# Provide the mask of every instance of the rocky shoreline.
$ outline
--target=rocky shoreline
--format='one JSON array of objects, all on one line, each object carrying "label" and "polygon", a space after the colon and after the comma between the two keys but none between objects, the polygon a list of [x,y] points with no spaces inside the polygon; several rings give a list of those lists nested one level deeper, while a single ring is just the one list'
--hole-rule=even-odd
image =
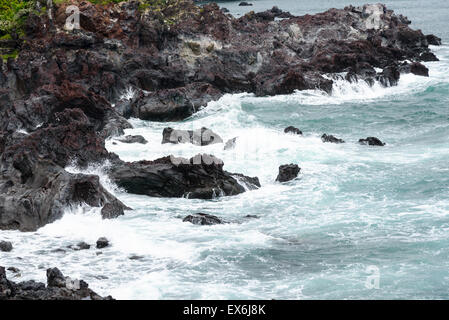
[{"label": "rocky shoreline", "polygon": [[[47,286],[43,283],[33,281],[33,280],[16,283],[7,279],[6,275],[6,271],[4,267],[0,266],[0,300],[113,300],[112,296],[102,297],[100,296],[90,289],[88,284],[82,280],[71,279],[70,277],[66,277],[56,268],[47,269],[46,273],[47,279]],[[8,268],[8,270],[13,270],[12,268]]]},{"label": "rocky shoreline", "polygon": [[[47,14],[30,13],[26,18],[24,36],[0,44],[19,50],[18,56],[0,60],[0,230],[33,231],[62,217],[67,207],[85,205],[102,208],[102,218],[116,218],[131,209],[104,188],[96,175],[70,173],[65,168],[72,164],[82,169],[94,163],[109,163],[107,173],[113,182],[128,192],[156,197],[180,197],[210,199],[219,196],[231,196],[260,187],[259,179],[223,170],[223,162],[212,155],[201,154],[189,159],[178,159],[171,156],[136,162],[125,162],[105,148],[105,139],[124,135],[124,130],[133,126],[127,121],[130,117],[159,122],[184,120],[212,101],[227,93],[251,92],[258,96],[267,96],[292,93],[296,90],[319,89],[331,94],[334,80],[365,81],[372,86],[376,81],[385,86],[395,86],[404,72],[428,77],[428,70],[421,62],[438,60],[428,46],[441,44],[440,38],[409,28],[410,21],[380,4],[329,10],[319,14],[296,17],[277,8],[258,13],[251,12],[240,18],[233,17],[214,3],[200,7],[190,0],[177,1],[156,10],[140,1],[131,1],[114,4],[95,5],[87,1],[70,0],[46,9]],[[188,142],[199,145],[224,142],[220,137],[206,128],[188,132],[165,128],[162,143]],[[71,4],[80,8],[80,29],[66,30],[67,8]],[[278,181],[285,182],[295,178],[301,170],[295,163],[280,168]],[[39,293],[23,297],[70,297],[42,284],[33,285]],[[0,272],[1,285],[13,288],[20,298],[25,286],[13,284]],[[380,146],[385,144],[372,136],[359,143]],[[125,143],[147,143],[141,136],[123,138]],[[323,134],[323,142],[343,143],[341,139]],[[301,131],[294,127],[284,131],[300,135]],[[235,139],[225,144],[230,148],[236,143]],[[206,216],[189,220],[206,220]],[[97,295],[83,292],[84,297]],[[36,1],[36,6],[42,6],[42,1]]]}]

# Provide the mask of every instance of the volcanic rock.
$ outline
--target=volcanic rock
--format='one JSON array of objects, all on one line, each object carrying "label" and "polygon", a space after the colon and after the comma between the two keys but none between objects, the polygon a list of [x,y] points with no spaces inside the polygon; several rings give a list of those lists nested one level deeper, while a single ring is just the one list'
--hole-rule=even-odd
[{"label": "volcanic rock", "polygon": [[96,243],[96,247],[97,249],[101,249],[109,246],[109,241],[108,239],[104,237],[100,237],[97,241]]},{"label": "volcanic rock", "polygon": [[139,135],[128,135],[122,138],[117,140],[123,143],[130,143],[128,144],[134,143],[147,144],[148,142],[143,136]]},{"label": "volcanic rock", "polygon": [[113,182],[130,193],[146,195],[154,197],[182,197],[206,199],[210,199],[222,195],[227,196],[236,195],[245,192],[245,188],[239,183],[243,183],[251,189],[259,188],[260,184],[257,178],[252,178],[236,174],[232,174],[223,170],[223,161],[210,155],[202,154],[194,157],[190,159],[176,158],[172,156],[161,158],[154,161],[142,161],[129,163],[121,162],[110,167],[108,172]]},{"label": "volcanic rock", "polygon": [[234,149],[236,144],[237,138],[238,137],[233,137],[235,138],[230,139],[225,143],[224,150],[229,150]]},{"label": "volcanic rock", "polygon": [[334,137],[336,136],[324,134],[321,136],[321,140],[325,143],[327,142],[341,144],[339,143],[344,143],[345,141],[341,139]]},{"label": "volcanic rock", "polygon": [[222,224],[223,222],[221,219],[215,216],[207,214],[201,213],[195,213],[197,214],[190,215],[184,218],[182,222],[191,222],[192,224],[201,225],[211,225]]},{"label": "volcanic rock", "polygon": [[295,179],[298,175],[301,169],[300,169],[298,165],[294,164],[290,164],[286,165],[281,165],[279,168],[279,173],[276,179],[276,181],[281,182],[286,182]]},{"label": "volcanic rock", "polygon": [[375,137],[368,137],[365,139],[359,139],[359,144],[365,145],[376,146],[385,146],[385,143],[384,143],[377,138]]},{"label": "volcanic rock", "polygon": [[47,269],[47,286],[43,283],[36,282],[32,280],[18,283],[13,282],[7,279],[5,269],[4,267],[0,267],[0,300],[112,300],[112,296],[104,297],[100,296],[90,289],[88,288],[88,284],[82,280],[77,280],[66,277],[56,268],[51,269]]},{"label": "volcanic rock", "polygon": [[[293,93],[298,90],[319,89],[331,94],[336,74],[346,73],[348,81],[363,80],[372,85],[376,80],[385,86],[397,85],[402,61],[432,61],[436,59],[429,49],[429,44],[438,45],[442,39],[410,28],[410,20],[378,4],[328,10],[314,15],[294,16],[277,8],[258,13],[250,12],[238,18],[223,12],[215,2],[199,7],[190,0],[166,0],[164,4],[154,3],[154,10],[143,10],[137,1],[93,5],[89,1],[74,0],[49,4],[45,13],[24,15],[24,34],[19,38],[15,34],[9,46],[20,50],[18,57],[0,65],[0,229],[34,230],[61,217],[67,208],[83,205],[102,207],[118,200],[104,189],[96,176],[71,173],[64,169],[71,165],[83,169],[91,164],[109,162],[119,165],[110,171],[113,179],[134,192],[156,196],[185,196],[209,199],[220,194],[231,195],[245,191],[238,181],[216,164],[174,165],[164,160],[149,162],[125,164],[105,149],[105,138],[124,135],[124,130],[132,127],[126,119],[132,117],[154,121],[176,121],[185,119],[225,94],[247,92],[262,96]],[[76,5],[80,10],[80,30],[65,30],[66,10],[69,5]],[[425,75],[425,69],[415,64],[409,71]],[[111,211],[112,207],[108,205],[104,211]]]}]

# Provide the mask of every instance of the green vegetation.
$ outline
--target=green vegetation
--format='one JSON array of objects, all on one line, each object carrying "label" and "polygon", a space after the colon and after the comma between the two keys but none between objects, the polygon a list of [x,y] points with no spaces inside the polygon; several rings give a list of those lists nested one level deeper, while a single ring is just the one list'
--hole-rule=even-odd
[{"label": "green vegetation", "polygon": [[0,36],[5,36],[15,30],[20,36],[23,25],[26,20],[27,15],[34,10],[35,1],[31,0],[0,0]]},{"label": "green vegetation", "polygon": [[9,58],[13,58],[13,59],[17,58],[18,54],[19,54],[18,50],[13,51],[12,53],[6,54],[0,56],[3,60],[5,63],[8,59]]},{"label": "green vegetation", "polygon": [[[46,1],[30,0],[0,0],[0,41],[5,40],[10,40],[19,38],[23,39],[25,34],[24,27],[26,21],[31,12],[40,15],[47,13],[47,8],[45,7]],[[150,15],[152,19],[159,20],[161,24],[168,25],[173,25],[178,21],[182,21],[185,15],[196,14],[200,13],[200,9],[191,3],[185,0],[139,0],[140,4],[139,9],[142,13]],[[125,0],[87,0],[94,4],[117,4]],[[192,42],[189,46],[195,54],[199,54],[200,48]],[[58,6],[71,0],[53,0],[53,5]],[[4,60],[11,57],[14,58],[19,54],[16,52],[10,54],[1,56]],[[213,47],[209,47],[207,51],[213,51]]]}]

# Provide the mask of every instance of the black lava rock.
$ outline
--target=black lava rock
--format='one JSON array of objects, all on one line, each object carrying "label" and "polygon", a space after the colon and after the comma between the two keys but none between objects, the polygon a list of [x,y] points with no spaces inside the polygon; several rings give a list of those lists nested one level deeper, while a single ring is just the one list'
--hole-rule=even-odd
[{"label": "black lava rock", "polygon": [[375,137],[368,137],[365,139],[359,139],[359,143],[363,145],[378,146],[385,146],[385,142],[384,144],[382,141]]},{"label": "black lava rock", "polygon": [[12,251],[13,247],[11,242],[5,241],[0,241],[0,251],[7,252],[8,252]]},{"label": "black lava rock", "polygon": [[276,179],[276,181],[281,182],[286,182],[295,179],[298,175],[301,169],[300,169],[298,165],[294,164],[290,164],[286,165],[281,165],[279,168],[279,173]]},{"label": "black lava rock", "polygon": [[201,225],[213,225],[220,224],[224,223],[221,219],[215,216],[207,214],[201,213],[195,213],[197,214],[190,215],[184,218],[182,222],[191,222],[192,224]]},{"label": "black lava rock", "polygon": [[332,143],[337,143],[337,144],[341,143],[345,143],[345,141],[341,139],[334,137],[336,136],[324,134],[321,136],[321,140],[325,143],[327,142]]},{"label": "black lava rock", "polygon": [[284,129],[284,133],[294,133],[292,134],[302,135],[302,131],[295,127],[291,126],[288,127]]},{"label": "black lava rock", "polygon": [[103,237],[102,237],[98,239],[96,243],[96,248],[101,249],[109,246],[109,240],[107,238]]}]

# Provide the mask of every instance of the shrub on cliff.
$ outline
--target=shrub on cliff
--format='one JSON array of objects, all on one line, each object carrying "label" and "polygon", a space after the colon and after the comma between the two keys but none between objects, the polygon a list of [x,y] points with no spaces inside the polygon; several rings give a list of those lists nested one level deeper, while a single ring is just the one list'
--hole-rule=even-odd
[{"label": "shrub on cliff", "polygon": [[4,37],[9,34],[13,30],[20,31],[21,27],[26,19],[26,16],[32,11],[35,6],[36,1],[28,0],[0,0],[0,36]]}]

